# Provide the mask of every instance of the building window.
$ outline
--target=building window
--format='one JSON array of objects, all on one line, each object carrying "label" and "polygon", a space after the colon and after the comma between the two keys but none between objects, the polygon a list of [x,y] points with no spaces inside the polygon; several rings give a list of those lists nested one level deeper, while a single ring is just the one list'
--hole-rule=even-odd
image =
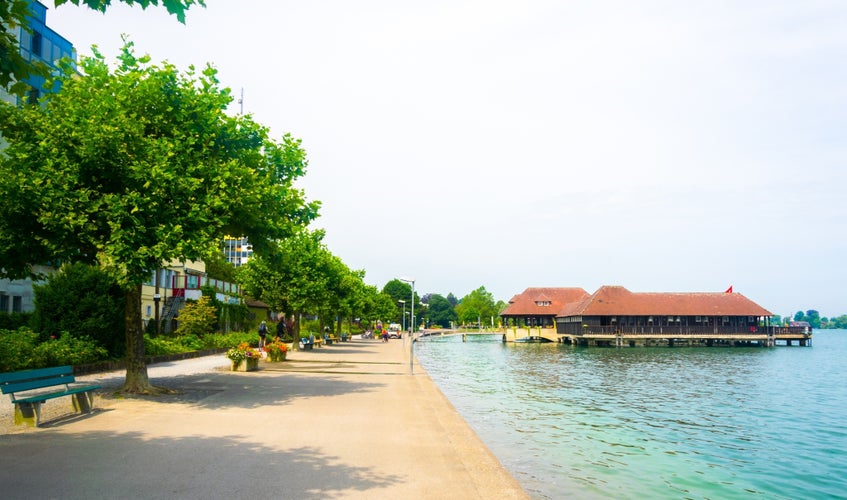
[{"label": "building window", "polygon": [[38,100],[40,96],[40,92],[39,89],[33,88],[31,88],[28,94],[27,100],[28,104],[30,104],[34,105],[38,103]]},{"label": "building window", "polygon": [[31,47],[31,52],[38,57],[41,57],[42,53],[42,36],[40,32],[35,32],[32,34]]},{"label": "building window", "polygon": [[148,316],[148,317],[152,315],[152,306],[148,305],[146,307],[146,316]]},{"label": "building window", "polygon": [[22,312],[22,297],[20,296],[13,296],[12,299],[12,312],[18,313]]},{"label": "building window", "polygon": [[8,313],[9,309],[9,298],[8,296],[4,294],[0,294],[0,313]]},{"label": "building window", "polygon": [[44,38],[42,44],[43,45],[42,49],[43,59],[47,62],[52,64],[52,60],[51,56],[53,51],[53,44],[49,38]]}]

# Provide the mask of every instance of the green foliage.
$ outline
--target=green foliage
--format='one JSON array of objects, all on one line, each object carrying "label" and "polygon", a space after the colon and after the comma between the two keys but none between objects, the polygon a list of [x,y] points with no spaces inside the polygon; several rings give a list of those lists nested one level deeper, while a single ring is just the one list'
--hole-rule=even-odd
[{"label": "green foliage", "polygon": [[[324,319],[327,324],[345,315],[349,317],[360,316],[366,308],[367,301],[364,297],[367,289],[362,282],[364,271],[351,271],[340,259],[330,253],[322,242],[324,231],[302,231],[294,236],[281,241],[275,253],[253,259],[238,270],[238,280],[247,295],[265,302],[275,311],[286,312],[288,317],[303,314],[316,315]],[[300,326],[295,324],[295,331]],[[295,335],[300,331],[290,332]]]},{"label": "green foliage", "polygon": [[202,336],[201,341],[204,349],[215,349],[228,348],[246,342],[252,345],[258,345],[258,335],[256,334],[243,332],[229,332],[231,333],[209,334]]},{"label": "green foliage", "polygon": [[[411,284],[397,279],[393,279],[385,284],[381,293],[388,295],[391,299],[395,307],[394,313],[389,316],[383,316],[383,319],[402,324],[403,304],[399,302],[404,300],[406,312],[411,312],[412,306],[412,288]],[[423,310],[420,304],[420,297],[415,292],[414,301],[415,316],[419,317]]]},{"label": "green foliage", "polygon": [[[205,0],[161,0],[161,3],[167,10],[171,14],[177,17],[180,23],[185,23],[185,12],[193,5],[197,5],[205,7]],[[78,6],[83,3],[92,9],[105,13],[107,9],[111,4],[111,0],[53,0],[56,7],[69,2]],[[127,5],[138,5],[145,9],[149,6],[159,6],[160,0],[119,0]]]},{"label": "green foliage", "polygon": [[112,277],[98,268],[83,264],[71,264],[63,266],[59,272],[49,276],[45,284],[34,286],[35,308],[31,324],[34,330],[40,332],[42,340],[61,337],[65,331],[75,338],[89,337],[105,348],[111,357],[122,357],[125,352],[125,317],[124,313],[125,299],[124,293]]},{"label": "green foliage", "polygon": [[174,333],[178,336],[192,335],[196,337],[213,332],[217,317],[216,310],[208,296],[202,296],[197,302],[188,302],[179,313],[179,326]]},{"label": "green foliage", "polygon": [[0,131],[9,144],[0,163],[0,251],[4,264],[2,273],[15,277],[30,274],[32,263],[60,259],[64,262],[84,261],[105,266],[127,287],[143,283],[162,262],[200,260],[216,250],[224,234],[244,234],[257,251],[265,250],[316,216],[317,203],[306,203],[302,191],[293,187],[294,180],[305,172],[306,160],[299,141],[285,135],[280,143],[269,138],[267,129],[245,116],[230,117],[224,113],[232,99],[229,90],[220,87],[213,67],[181,74],[172,64],[151,65],[148,57],[136,57],[132,42],[126,42],[114,72],[101,55],[81,59],[82,78],[67,67],[60,77],[63,91],[49,96],[41,105],[21,108],[0,104]]},{"label": "green foliage", "polygon": [[847,315],[839,315],[841,316],[831,318],[827,323],[825,327],[828,328],[847,329]]},{"label": "green foliage", "polygon": [[33,313],[29,312],[16,312],[14,313],[0,313],[0,330],[15,330],[30,325]]},{"label": "green foliage", "polygon": [[443,328],[448,328],[451,326],[451,322],[456,322],[458,318],[454,308],[446,298],[437,294],[433,294],[429,297],[428,308],[428,318],[431,324],[439,326]]},{"label": "green foliage", "polygon": [[798,311],[794,316],[794,321],[805,321],[809,323],[812,328],[816,329],[821,328],[821,318],[819,312],[815,310],[809,310],[805,313]]},{"label": "green foliage", "polygon": [[500,310],[495,302],[492,294],[486,290],[483,285],[461,299],[455,310],[460,321],[466,323],[476,323],[479,321],[484,325],[489,322],[491,317],[495,317],[499,314]]},{"label": "green foliage", "polygon": [[34,364],[39,367],[88,364],[103,360],[108,358],[108,352],[95,341],[87,337],[75,337],[66,333],[60,337],[43,342],[36,346],[33,352]]},{"label": "green foliage", "polygon": [[87,364],[108,359],[107,351],[90,338],[85,337],[77,338],[67,333],[58,338],[43,342],[39,340],[39,335],[28,328],[23,328],[18,330],[0,330],[0,371],[6,372],[55,366]]},{"label": "green foliage", "polygon": [[310,319],[308,320],[303,320],[301,326],[301,336],[306,337],[311,334],[317,336],[322,336],[320,321],[316,319]]},{"label": "green foliage", "polygon": [[227,261],[223,251],[218,251],[212,253],[204,259],[207,275],[211,278],[232,283],[236,282],[236,275],[237,269],[233,264]]},{"label": "green foliage", "polygon": [[152,337],[145,334],[144,338],[146,354],[152,356],[176,354],[201,350],[205,347],[203,340],[193,335],[184,335],[173,337]]},{"label": "green foliage", "polygon": [[182,347],[177,338],[159,337],[152,337],[146,334],[145,333],[144,338],[145,354],[152,356],[156,356],[174,354],[184,352]]},{"label": "green foliage", "polygon": [[228,331],[234,329],[240,329],[246,324],[249,314],[249,310],[245,304],[241,303],[237,304],[227,303],[221,301],[217,299],[216,290],[210,286],[205,286],[200,289],[203,296],[209,298],[211,304],[215,309],[215,316],[217,320],[215,328],[216,331]]},{"label": "green foliage", "polygon": [[[48,78],[50,73],[49,67],[35,59],[29,60],[24,58],[18,48],[19,43],[16,37],[16,30],[0,29],[0,61],[0,86],[15,94],[23,96],[29,87],[24,81],[30,77]],[[14,28],[18,26],[23,26],[29,31],[26,21],[29,14],[29,0],[5,0],[0,3],[0,26]],[[161,0],[162,5],[182,23],[185,24],[185,11],[193,5],[205,6],[205,0]],[[78,6],[83,3],[92,9],[105,13],[112,0],[54,0],[54,6],[59,6],[68,2]],[[159,0],[119,0],[129,5],[139,5],[143,8],[159,5]]]},{"label": "green foliage", "polygon": [[[294,182],[305,173],[307,162],[301,141],[285,134],[279,141],[270,138],[268,129],[244,115],[230,116],[225,113],[232,100],[230,89],[220,88],[216,70],[210,66],[198,71],[193,67],[183,74],[171,63],[151,64],[149,56],[135,56],[132,42],[126,41],[116,66],[111,67],[100,53],[80,60],[79,72],[66,63],[57,78],[62,90],[43,99],[39,106],[18,107],[0,102],[0,133],[8,143],[0,163],[0,277],[18,278],[33,275],[33,264],[54,261],[96,264],[114,276],[126,293],[126,316],[140,318],[141,286],[163,262],[202,260],[216,250],[227,233],[247,237],[258,254],[268,251],[316,218],[319,203],[307,201]],[[147,391],[140,319],[126,323],[127,361],[127,391]]]},{"label": "green foliage", "polygon": [[18,330],[0,329],[0,372],[8,372],[21,370],[35,368],[33,354],[34,351],[39,342],[37,333],[27,328],[22,328]]}]

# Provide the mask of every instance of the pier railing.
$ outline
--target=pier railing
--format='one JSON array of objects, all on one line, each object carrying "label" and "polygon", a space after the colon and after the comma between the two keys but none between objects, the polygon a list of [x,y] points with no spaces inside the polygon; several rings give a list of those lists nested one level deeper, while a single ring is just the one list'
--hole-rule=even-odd
[{"label": "pier railing", "polygon": [[[725,336],[729,337],[741,335],[802,336],[811,334],[810,329],[803,327],[790,327],[756,326],[743,328],[735,327],[707,326],[682,326],[670,325],[664,326],[660,325],[652,326],[647,325],[619,326],[608,326],[586,325],[576,335],[590,336],[599,335],[619,336],[642,335],[671,336],[675,335],[690,336]],[[573,333],[562,332],[567,335]]]}]

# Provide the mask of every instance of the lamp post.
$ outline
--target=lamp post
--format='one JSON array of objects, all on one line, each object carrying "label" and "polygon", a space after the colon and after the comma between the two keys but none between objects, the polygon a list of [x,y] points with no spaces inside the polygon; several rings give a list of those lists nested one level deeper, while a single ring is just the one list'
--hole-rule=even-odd
[{"label": "lamp post", "polygon": [[155,317],[154,317],[156,328],[156,334],[159,335],[160,333],[160,303],[161,297],[159,293],[154,293],[153,297],[155,312]]},{"label": "lamp post", "polygon": [[405,306],[405,300],[398,300],[398,302],[402,304],[403,308],[402,323],[402,328],[405,333],[406,328],[405,317],[406,317]]},{"label": "lamp post", "polygon": [[415,318],[414,313],[415,280],[406,278],[400,278],[400,281],[406,282],[411,284],[411,307],[410,330],[410,342],[409,367],[409,371],[410,375],[413,374],[414,340],[414,322]]}]

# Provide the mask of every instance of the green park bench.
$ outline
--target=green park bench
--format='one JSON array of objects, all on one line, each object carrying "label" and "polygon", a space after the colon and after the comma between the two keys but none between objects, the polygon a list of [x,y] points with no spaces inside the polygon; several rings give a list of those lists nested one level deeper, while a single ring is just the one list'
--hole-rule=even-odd
[{"label": "green park bench", "polygon": [[15,407],[15,425],[22,424],[40,426],[41,406],[46,400],[66,396],[72,396],[74,411],[89,413],[93,406],[93,391],[102,388],[98,385],[89,385],[70,387],[75,381],[72,366],[63,366],[4,373],[0,373],[0,388],[3,394],[9,394]]}]

